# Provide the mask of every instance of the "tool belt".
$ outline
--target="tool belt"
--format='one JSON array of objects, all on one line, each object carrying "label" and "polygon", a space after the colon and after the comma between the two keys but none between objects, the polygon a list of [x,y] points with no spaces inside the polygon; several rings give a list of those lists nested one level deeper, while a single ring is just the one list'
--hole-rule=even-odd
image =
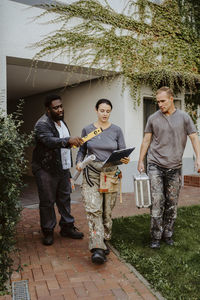
[{"label": "tool belt", "polygon": [[102,193],[111,193],[118,192],[119,188],[119,183],[120,183],[119,179],[121,179],[121,171],[119,170],[114,170],[116,171],[106,172],[101,172],[100,175],[100,183],[99,192]]},{"label": "tool belt", "polygon": [[[94,167],[95,166],[90,164],[85,167],[84,172],[85,177],[87,184],[91,187],[95,185],[93,184],[97,184],[99,193],[117,193],[119,190],[120,198],[120,203],[122,203],[122,188],[121,181],[122,175],[121,171],[117,168],[115,170],[111,171],[112,170],[105,171],[101,171],[101,169]],[[91,178],[90,174],[92,174]],[[98,177],[98,182],[97,180]]]}]

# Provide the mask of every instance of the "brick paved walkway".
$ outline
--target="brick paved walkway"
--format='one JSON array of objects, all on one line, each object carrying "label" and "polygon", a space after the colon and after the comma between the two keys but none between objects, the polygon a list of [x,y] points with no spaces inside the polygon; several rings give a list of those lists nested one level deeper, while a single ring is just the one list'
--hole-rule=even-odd
[{"label": "brick paved walkway", "polygon": [[[18,245],[21,250],[20,257],[15,259],[17,264],[20,260],[23,270],[19,273],[15,272],[12,277],[12,281],[29,280],[29,292],[32,300],[52,300],[97,299],[113,299],[124,300],[128,299],[141,300],[152,300],[156,298],[146,286],[117,258],[113,252],[110,253],[107,263],[99,266],[92,263],[88,249],[88,228],[84,210],[81,200],[80,193],[76,193],[76,198],[72,206],[72,213],[76,219],[76,226],[84,232],[85,236],[83,240],[74,240],[67,238],[62,238],[59,234],[59,227],[57,226],[55,230],[55,243],[51,246],[46,246],[42,245],[39,225],[39,220],[38,209],[24,208],[22,215],[22,219],[18,226]],[[149,211],[143,209],[139,210],[135,207],[134,194],[125,194],[123,198],[123,205],[118,202],[113,212],[113,217],[124,216],[128,216]],[[200,188],[184,187],[181,192],[179,205],[183,205],[200,204]],[[0,300],[11,300],[11,296],[0,296]]]}]

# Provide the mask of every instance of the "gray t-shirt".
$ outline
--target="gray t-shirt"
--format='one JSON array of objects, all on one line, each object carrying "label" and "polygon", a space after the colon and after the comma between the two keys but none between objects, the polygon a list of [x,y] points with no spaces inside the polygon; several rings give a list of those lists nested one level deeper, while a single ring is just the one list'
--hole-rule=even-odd
[{"label": "gray t-shirt", "polygon": [[147,159],[149,163],[154,163],[161,167],[168,168],[180,168],[182,164],[182,158],[183,154],[186,144],[187,139],[187,135],[197,132],[197,131],[193,122],[189,115],[185,112],[177,109],[174,113],[166,117],[160,110],[151,115],[148,120],[145,129],[145,133],[152,133],[152,140],[149,148],[148,153]]},{"label": "gray t-shirt", "polygon": [[[111,124],[111,126],[106,129],[101,133],[85,143],[80,147],[77,155],[76,162],[76,163],[82,161],[86,155],[86,154],[89,155],[94,154],[96,157],[96,161],[105,161],[111,154],[114,150],[116,150],[125,149],[126,147],[123,134],[121,128],[113,124]],[[87,135],[91,132],[95,130],[97,128],[92,124],[91,124],[83,128],[81,136],[83,137]]]}]

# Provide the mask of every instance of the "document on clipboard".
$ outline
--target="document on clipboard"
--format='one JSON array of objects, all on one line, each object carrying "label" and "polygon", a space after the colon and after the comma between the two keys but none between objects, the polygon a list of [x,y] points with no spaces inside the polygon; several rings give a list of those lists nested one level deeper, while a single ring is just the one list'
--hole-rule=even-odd
[{"label": "document on clipboard", "polygon": [[122,158],[127,157],[132,153],[135,148],[135,147],[131,148],[130,148],[118,150],[113,151],[109,158],[104,162],[103,167],[107,167],[115,165],[119,165],[123,163],[119,160]]}]

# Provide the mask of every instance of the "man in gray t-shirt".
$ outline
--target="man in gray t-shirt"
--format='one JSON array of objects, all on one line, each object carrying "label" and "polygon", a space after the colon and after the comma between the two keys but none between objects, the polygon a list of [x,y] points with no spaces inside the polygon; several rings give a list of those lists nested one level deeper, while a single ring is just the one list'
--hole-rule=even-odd
[{"label": "man in gray t-shirt", "polygon": [[160,241],[162,237],[168,245],[173,245],[172,234],[173,236],[173,228],[177,213],[177,206],[181,183],[181,174],[182,158],[188,135],[191,141],[196,156],[195,167],[198,171],[200,168],[200,144],[196,129],[193,122],[188,114],[180,110],[175,108],[173,100],[173,91],[167,87],[162,87],[157,91],[156,98],[160,110],[150,116],[146,125],[144,138],[141,146],[138,164],[138,171],[140,172],[144,171],[144,165],[143,160],[148,150],[147,160],[148,164],[148,173],[151,184],[151,196],[152,200],[151,213],[151,242],[150,247],[154,249],[160,248]]}]

